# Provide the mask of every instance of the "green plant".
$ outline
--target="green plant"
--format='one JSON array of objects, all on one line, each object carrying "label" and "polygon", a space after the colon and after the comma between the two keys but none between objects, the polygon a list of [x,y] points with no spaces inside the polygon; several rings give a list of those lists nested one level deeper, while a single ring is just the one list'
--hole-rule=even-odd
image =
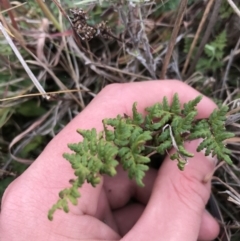
[{"label": "green plant", "polygon": [[224,54],[224,48],[226,47],[227,43],[227,38],[226,31],[224,30],[211,42],[210,43],[205,45],[204,50],[204,52],[207,57],[203,57],[199,59],[199,61],[197,65],[197,68],[198,70],[209,69],[209,68],[213,70],[214,71],[219,68],[223,66],[223,62],[222,61]]},{"label": "green plant", "polygon": [[169,149],[174,148],[175,152],[169,157],[173,160],[177,160],[179,169],[183,170],[187,162],[187,158],[193,157],[193,154],[187,151],[184,147],[184,141],[200,138],[204,138],[196,150],[198,151],[205,149],[205,155],[211,155],[216,156],[220,160],[224,160],[230,164],[232,163],[229,156],[230,152],[225,146],[223,141],[235,135],[226,131],[225,126],[226,113],[228,109],[227,106],[223,106],[219,109],[214,110],[208,119],[203,119],[199,120],[195,119],[197,112],[196,106],[201,101],[201,95],[185,104],[181,110],[180,102],[177,94],[175,94],[171,105],[164,96],[162,103],[157,103],[150,107],[146,108],[147,114],[144,116],[137,112],[136,103],[133,104],[132,111],[132,117],[125,115],[119,115],[113,119],[103,119],[103,131],[97,133],[96,129],[86,130],[78,130],[78,133],[84,138],[82,142],[67,145],[75,153],[71,154],[65,153],[63,155],[71,164],[77,178],[72,183],[72,187],[62,190],[59,194],[60,198],[56,204],[49,211],[48,218],[52,221],[54,212],[58,209],[62,209],[66,212],[69,212],[68,201],[77,206],[77,200],[80,196],[78,189],[86,181],[95,187],[100,181],[100,175],[105,174],[112,176],[116,175],[116,166],[121,164],[128,173],[130,179],[134,179],[139,186],[144,186],[142,180],[148,168],[148,164],[150,161],[150,156],[156,153],[165,154]]},{"label": "green plant", "polygon": [[[223,65],[224,50],[227,45],[227,35],[225,30],[223,30],[220,34],[216,36],[214,40],[204,46],[204,55],[200,58],[196,67],[198,71],[202,71],[207,69],[209,70],[216,71],[216,69],[221,68]],[[188,53],[189,52],[192,41],[192,39],[186,37],[184,40],[184,53]],[[194,49],[192,57],[193,56],[195,56],[196,52]]]}]

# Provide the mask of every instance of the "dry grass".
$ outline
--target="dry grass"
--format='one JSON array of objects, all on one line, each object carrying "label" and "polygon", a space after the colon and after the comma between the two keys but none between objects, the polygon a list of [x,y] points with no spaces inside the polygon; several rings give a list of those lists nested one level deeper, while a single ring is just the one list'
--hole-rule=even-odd
[{"label": "dry grass", "polygon": [[[218,102],[228,105],[230,109],[226,126],[237,135],[227,143],[232,151],[234,166],[221,165],[214,174],[213,183],[213,198],[212,202],[223,228],[221,240],[240,240],[240,234],[240,147],[240,113],[240,93],[239,68],[238,64],[240,51],[239,46],[240,42],[239,11],[240,1],[189,1],[181,0],[179,6],[176,0],[149,2],[141,3],[137,1],[117,3],[103,1],[101,5],[95,1],[90,2],[86,0],[84,5],[77,5],[82,7],[87,11],[89,16],[88,23],[95,27],[104,19],[113,31],[110,39],[104,39],[101,35],[94,37],[90,42],[82,41],[72,29],[68,10],[75,5],[69,1],[65,1],[65,5],[57,5],[57,1],[45,1],[40,0],[33,4],[21,4],[15,1],[4,0],[0,15],[1,29],[5,36],[0,35],[0,134],[0,169],[0,180],[4,187],[25,168],[12,160],[29,165],[34,160],[48,142],[52,138],[78,113],[85,108],[95,95],[105,86],[111,83],[120,83],[165,78],[176,78],[187,83]],[[225,46],[217,48],[212,43],[223,30],[227,28]],[[19,52],[19,58],[12,51],[10,45],[11,39]]]}]

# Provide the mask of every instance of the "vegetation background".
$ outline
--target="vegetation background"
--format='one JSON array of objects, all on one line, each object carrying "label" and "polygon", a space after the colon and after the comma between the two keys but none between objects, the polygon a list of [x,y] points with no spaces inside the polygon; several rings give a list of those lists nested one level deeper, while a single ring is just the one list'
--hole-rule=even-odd
[{"label": "vegetation background", "polygon": [[[87,0],[80,1],[66,0],[57,1],[45,0],[20,1],[0,0],[0,79],[0,199],[6,187],[29,166],[53,137],[96,96],[102,88],[109,84],[168,78],[183,81],[214,100],[219,105],[229,105],[229,110],[226,127],[237,135],[226,143],[232,151],[233,167],[220,163],[213,178],[213,197],[209,205],[211,210],[217,217],[222,227],[222,232],[218,240],[240,240],[240,152],[239,148],[240,124],[240,68],[239,64],[240,50],[240,1],[222,0],[158,0],[154,1],[126,0],[105,1]],[[72,29],[69,8],[82,7],[88,14],[88,25],[96,26],[102,21],[106,21],[111,30],[111,36],[104,38],[100,35],[87,42],[82,40]],[[28,74],[12,50],[9,40],[2,34],[5,30],[13,41],[24,61],[34,75]],[[37,88],[33,81],[35,75],[41,89]]]}]

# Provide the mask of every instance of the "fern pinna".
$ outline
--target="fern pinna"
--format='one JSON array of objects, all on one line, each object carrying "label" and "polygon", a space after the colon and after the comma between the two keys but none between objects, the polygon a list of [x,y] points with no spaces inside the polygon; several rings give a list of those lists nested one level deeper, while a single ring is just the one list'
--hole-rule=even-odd
[{"label": "fern pinna", "polygon": [[77,205],[77,201],[80,196],[79,189],[83,184],[86,181],[95,187],[100,181],[103,174],[113,176],[117,173],[116,169],[117,165],[122,165],[123,169],[127,171],[129,178],[134,179],[139,186],[145,186],[142,181],[146,171],[149,169],[150,156],[156,153],[165,154],[169,149],[174,148],[174,153],[169,157],[173,160],[177,160],[177,164],[180,170],[184,170],[189,157],[193,157],[193,154],[187,151],[184,147],[184,141],[202,138],[203,140],[198,146],[197,151],[205,150],[205,155],[217,156],[218,160],[225,160],[228,164],[232,163],[229,156],[230,152],[224,145],[224,140],[234,136],[232,133],[226,131],[225,126],[226,114],[228,109],[227,106],[223,106],[212,113],[208,119],[196,120],[197,111],[196,107],[202,97],[199,96],[185,104],[181,110],[180,102],[177,94],[175,94],[171,105],[164,96],[162,103],[157,103],[150,107],[146,108],[147,114],[144,116],[136,110],[137,103],[133,104],[131,117],[126,115],[118,115],[116,118],[103,120],[103,131],[97,133],[95,128],[88,130],[78,130],[78,133],[83,136],[83,141],[75,144],[68,145],[73,152],[72,154],[66,153],[62,155],[70,162],[76,176],[75,180],[71,182],[72,186],[61,191],[59,194],[60,199],[49,211],[48,218],[52,221],[54,212],[58,209],[62,209],[67,213],[69,210],[69,200],[73,205]]}]

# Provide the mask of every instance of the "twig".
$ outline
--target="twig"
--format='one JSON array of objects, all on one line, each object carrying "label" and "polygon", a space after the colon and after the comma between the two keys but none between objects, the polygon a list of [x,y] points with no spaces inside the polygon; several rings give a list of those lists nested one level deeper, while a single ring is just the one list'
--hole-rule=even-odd
[{"label": "twig", "polygon": [[20,53],[16,47],[12,40],[3,26],[1,22],[0,23],[0,29],[2,32],[9,45],[10,45],[15,54],[21,63],[23,67],[34,84],[38,90],[42,95],[44,98],[48,99],[50,98],[46,93],[45,91],[28,66]]},{"label": "twig", "polygon": [[176,40],[178,34],[182,21],[187,5],[188,0],[182,0],[180,3],[178,8],[179,8],[177,16],[175,23],[175,24],[171,37],[170,41],[169,41],[167,53],[166,53],[163,65],[161,73],[161,79],[165,79],[165,77],[168,66],[173,50]]},{"label": "twig", "polygon": [[[54,95],[64,93],[68,93],[83,92],[87,92],[91,94],[91,96],[95,97],[96,95],[93,93],[89,91],[91,90],[82,90],[75,89],[71,90],[61,90],[57,91],[47,92],[48,95]],[[0,99],[0,102],[9,101],[9,100],[13,100],[21,98],[24,98],[38,96],[43,95],[39,93],[30,93],[32,94],[27,94],[16,96]]]},{"label": "twig", "polygon": [[[235,196],[240,198],[240,196],[238,192],[229,185],[224,182],[219,178],[215,176],[214,177],[213,175],[212,180],[217,180],[218,181],[230,190],[233,194]],[[225,191],[221,192],[221,193],[225,193],[227,191],[223,192]]]},{"label": "twig", "polygon": [[216,0],[215,3],[210,19],[206,30],[201,43],[199,47],[195,57],[191,65],[186,77],[189,77],[192,73],[193,72],[198,61],[200,56],[202,53],[207,42],[209,38],[213,28],[217,21],[217,17],[221,4],[222,0]]},{"label": "twig", "polygon": [[11,7],[7,9],[1,11],[1,15],[2,14],[6,12],[10,11],[14,9],[22,6],[28,3],[26,2],[22,3],[18,3],[18,5]]},{"label": "twig", "polygon": [[158,78],[156,76],[154,65],[154,60],[152,55],[151,52],[148,39],[146,35],[145,28],[144,23],[143,25],[143,20],[140,6],[138,4],[138,10],[140,21],[141,30],[140,31],[142,36],[142,40],[146,56],[146,60],[144,65],[148,70],[151,75],[152,78],[154,79]]},{"label": "twig", "polygon": [[61,32],[62,31],[61,27],[59,23],[50,11],[46,6],[44,1],[40,0],[36,0],[36,2],[37,2],[39,6],[42,10],[47,18],[51,21],[52,21],[53,24],[57,30]]},{"label": "twig", "polygon": [[184,75],[186,71],[192,55],[194,49],[196,45],[199,38],[199,37],[204,25],[213,3],[214,3],[214,0],[210,0],[207,5],[204,13],[203,16],[199,25],[193,41],[192,43],[186,59],[183,70],[182,71],[182,75]]},{"label": "twig", "polygon": [[2,0],[1,3],[2,1],[1,5],[6,9],[4,10],[8,10],[8,14],[11,20],[12,24],[13,27],[17,30],[19,30],[17,23],[15,20],[14,11],[12,8],[10,11],[11,6],[10,2],[7,0]]},{"label": "twig", "polygon": [[227,0],[229,4],[237,15],[240,17],[240,11],[233,1],[231,0]]},{"label": "twig", "polygon": [[238,49],[240,44],[240,38],[239,38],[237,43],[234,49],[234,50],[231,51],[230,57],[227,65],[226,70],[224,74],[222,85],[223,88],[221,89],[220,98],[222,99],[225,88],[223,87],[226,85],[227,79],[229,72],[231,66],[235,55],[235,53]]}]

